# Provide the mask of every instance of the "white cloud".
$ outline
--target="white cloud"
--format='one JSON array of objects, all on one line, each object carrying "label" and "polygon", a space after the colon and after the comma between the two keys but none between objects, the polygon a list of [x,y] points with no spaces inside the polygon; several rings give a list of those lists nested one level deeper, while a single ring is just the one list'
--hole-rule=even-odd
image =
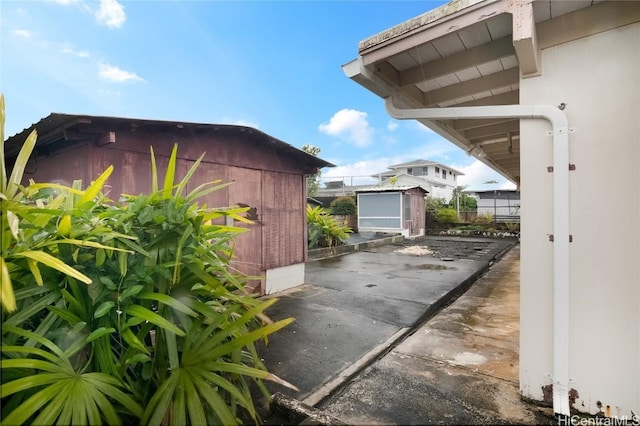
[{"label": "white cloud", "polygon": [[113,82],[140,82],[144,81],[141,77],[136,74],[132,72],[126,71],[114,66],[107,64],[101,64],[100,67],[99,76],[104,79]]},{"label": "white cloud", "polygon": [[[467,187],[468,190],[476,190],[509,189],[514,189],[517,187],[501,175],[480,161],[476,159],[471,165],[459,167],[459,166],[452,165],[452,167],[464,173],[464,175],[458,177],[458,184]],[[490,181],[497,181],[497,184],[485,184]]]},{"label": "white cloud", "polygon": [[21,37],[27,38],[31,38],[32,35],[30,31],[26,30],[18,29],[14,30],[13,29],[12,33]]},{"label": "white cloud", "polygon": [[62,53],[69,54],[82,58],[88,58],[91,56],[89,52],[85,50],[76,50],[71,47],[67,45],[62,47]]},{"label": "white cloud", "polygon": [[100,0],[100,6],[95,15],[96,20],[102,25],[112,28],[119,28],[124,24],[126,17],[124,10],[124,6],[116,0]]},{"label": "white cloud", "polygon": [[373,141],[373,129],[371,128],[367,119],[367,113],[351,109],[342,109],[333,115],[329,121],[320,125],[319,130],[323,133],[340,138],[358,147],[365,147],[370,145]]},{"label": "white cloud", "polygon": [[391,121],[389,121],[387,125],[387,129],[390,131],[395,131],[398,127],[398,123]]}]

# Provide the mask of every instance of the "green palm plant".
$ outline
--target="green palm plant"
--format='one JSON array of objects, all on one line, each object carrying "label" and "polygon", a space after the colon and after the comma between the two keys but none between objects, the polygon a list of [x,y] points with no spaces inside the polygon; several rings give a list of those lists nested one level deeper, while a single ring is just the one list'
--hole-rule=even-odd
[{"label": "green palm plant", "polygon": [[123,297],[112,305],[108,315],[112,324],[119,320],[125,340],[118,357],[125,362],[116,366],[146,407],[142,420],[144,424],[202,423],[204,417],[208,424],[234,424],[241,412],[257,420],[257,414],[251,395],[252,384],[266,392],[261,380],[270,380],[286,383],[267,372],[258,355],[254,343],[289,324],[292,318],[272,323],[263,313],[273,302],[264,302],[245,293],[244,286],[249,277],[232,273],[228,265],[233,251],[233,238],[246,229],[224,225],[226,216],[238,221],[248,221],[241,215],[247,208],[210,208],[197,204],[196,199],[229,185],[215,181],[201,184],[186,194],[187,184],[204,156],[198,159],[179,182],[175,183],[177,147],[174,145],[161,188],[152,148],[152,191],[149,195],[125,196],[124,215],[133,219],[122,224],[148,252],[148,256],[129,256],[126,267],[129,272],[120,283],[118,290]]},{"label": "green palm plant", "polygon": [[[161,189],[152,149],[152,191],[149,195],[124,196],[121,205],[105,198],[100,191],[112,169],[108,169],[84,191],[78,181],[70,188],[52,184],[14,185],[2,192],[2,226],[12,234],[10,239],[3,234],[3,269],[12,284],[2,288],[2,383],[0,387],[2,423],[93,424],[204,424],[232,424],[247,416],[259,421],[252,397],[253,386],[268,396],[263,379],[289,385],[268,372],[258,357],[254,343],[292,322],[291,318],[273,323],[263,313],[276,300],[262,301],[243,292],[247,277],[232,273],[228,263],[233,254],[233,239],[243,228],[224,226],[226,216],[242,221],[243,208],[210,208],[196,203],[199,198],[226,185],[218,181],[203,183],[187,193],[188,183],[203,157],[175,184],[177,149],[174,145]],[[23,147],[10,179],[3,179],[3,189],[19,181],[20,164],[26,164],[28,147]],[[42,194],[54,188],[59,195]]]},{"label": "green palm plant", "polygon": [[344,244],[353,230],[348,227],[339,225],[334,219],[326,210],[319,206],[314,207],[308,206],[306,211],[308,234],[308,248],[327,247],[331,247]]},{"label": "green palm plant", "polygon": [[[18,267],[15,262],[24,259],[37,283],[42,286],[42,280],[39,268],[39,263],[89,284],[91,280],[83,274],[53,256],[46,250],[33,244],[33,239],[41,226],[48,222],[52,216],[56,214],[56,210],[37,210],[22,202],[27,192],[21,185],[24,170],[36,142],[37,134],[35,130],[28,136],[20,151],[14,164],[11,174],[7,175],[4,143],[5,104],[4,96],[0,94],[0,214],[2,237],[0,243],[1,247],[0,260],[0,302],[3,311],[12,312],[17,308],[11,276],[13,270]],[[26,235],[20,232],[26,228],[20,226],[21,221],[28,221],[31,226]],[[43,241],[42,235],[37,235],[43,244],[56,245],[55,237]],[[86,193],[87,197],[102,185],[97,181],[95,187]],[[106,180],[110,171],[107,171],[100,179]],[[59,203],[63,200],[59,199],[55,203]],[[78,242],[71,241],[71,245]],[[67,222],[63,220],[62,225]]]}]

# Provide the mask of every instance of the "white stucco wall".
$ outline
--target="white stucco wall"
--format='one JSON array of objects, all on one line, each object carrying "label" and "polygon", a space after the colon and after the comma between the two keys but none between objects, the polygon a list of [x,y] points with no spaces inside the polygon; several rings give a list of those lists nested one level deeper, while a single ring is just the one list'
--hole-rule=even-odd
[{"label": "white stucco wall", "polygon": [[[610,407],[610,416],[629,416],[631,411],[640,413],[640,24],[635,24],[546,49],[542,53],[542,76],[520,80],[520,103],[525,104],[567,104],[565,111],[571,128],[577,129],[570,137],[570,162],[576,165],[576,170],[570,172],[571,232],[570,333],[570,385],[580,396],[574,407],[582,411],[596,413],[598,401]],[[547,235],[552,233],[552,174],[545,168],[553,163],[548,124],[541,120],[521,120],[521,308],[520,387],[524,396],[542,400],[541,387],[551,383],[552,361],[552,245]]]}]

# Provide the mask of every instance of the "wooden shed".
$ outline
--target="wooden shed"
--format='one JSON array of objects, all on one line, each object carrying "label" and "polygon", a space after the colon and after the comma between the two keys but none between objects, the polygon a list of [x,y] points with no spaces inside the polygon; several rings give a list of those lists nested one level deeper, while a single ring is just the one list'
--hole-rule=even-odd
[{"label": "wooden shed", "polygon": [[97,177],[110,165],[114,165],[115,171],[107,183],[111,188],[110,198],[117,198],[120,193],[138,194],[151,191],[150,145],[154,150],[159,170],[164,170],[173,145],[178,144],[177,174],[180,179],[201,154],[207,152],[190,184],[194,188],[201,183],[217,179],[235,183],[200,200],[210,206],[226,206],[242,204],[255,208],[254,223],[250,225],[235,223],[239,226],[247,226],[251,229],[237,238],[233,266],[249,275],[263,276],[261,282],[253,283],[255,293],[268,294],[301,284],[304,280],[304,263],[307,258],[306,206],[307,202],[305,176],[331,164],[253,128],[243,126],[193,123],[53,113],[6,141],[8,164],[16,155],[29,133],[35,128],[38,132],[38,141],[23,178],[46,182],[54,181],[69,185],[76,179],[82,179],[85,185]]},{"label": "wooden shed", "polygon": [[398,233],[403,235],[407,238],[421,236],[425,233],[426,208],[425,199],[427,192],[424,188],[416,184],[395,184],[384,186],[379,186],[361,189],[357,191],[358,220],[358,232],[377,232]]}]

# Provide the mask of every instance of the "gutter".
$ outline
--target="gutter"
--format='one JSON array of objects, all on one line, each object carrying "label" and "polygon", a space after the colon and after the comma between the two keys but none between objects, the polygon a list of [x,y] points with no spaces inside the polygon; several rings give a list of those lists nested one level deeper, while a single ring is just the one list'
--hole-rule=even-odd
[{"label": "gutter", "polygon": [[570,417],[569,396],[569,351],[570,291],[570,260],[569,245],[570,241],[569,160],[569,131],[567,118],[563,111],[551,105],[509,105],[433,108],[417,108],[401,109],[396,107],[391,95],[385,98],[385,106],[390,116],[399,120],[418,119],[436,120],[441,119],[477,119],[498,118],[543,119],[550,123],[553,148],[553,240],[554,245],[553,262],[553,408],[556,414]]}]

